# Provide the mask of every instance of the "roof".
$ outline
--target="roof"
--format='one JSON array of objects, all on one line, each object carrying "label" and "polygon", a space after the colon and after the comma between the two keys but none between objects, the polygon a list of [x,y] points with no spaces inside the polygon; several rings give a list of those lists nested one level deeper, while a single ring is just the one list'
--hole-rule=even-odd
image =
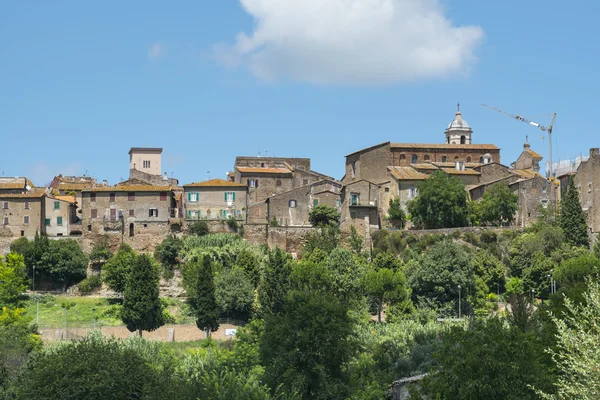
[{"label": "roof", "polygon": [[466,150],[470,149],[493,150],[501,150],[493,144],[434,144],[410,143],[391,143],[391,148],[404,148],[419,149],[423,148],[434,149],[457,149]]},{"label": "roof", "polygon": [[16,177],[12,178],[6,177],[2,177],[0,180],[0,189],[23,189],[27,186],[34,189],[35,185],[26,177]]},{"label": "roof", "polygon": [[417,171],[411,167],[404,167],[388,166],[387,168],[390,173],[395,179],[402,180],[422,180],[427,179],[428,175]]},{"label": "roof", "polygon": [[524,152],[532,156],[533,158],[542,160],[544,158],[541,155],[534,151],[530,149],[526,150],[524,150]]},{"label": "roof", "polygon": [[462,115],[460,111],[457,111],[455,115],[455,119],[450,123],[447,129],[447,131],[456,131],[454,130],[462,131],[466,131],[466,130],[470,131],[471,129],[469,125],[466,121],[462,119]]},{"label": "roof", "polygon": [[65,201],[70,203],[74,203],[76,202],[76,198],[75,196],[63,195],[56,195],[58,196],[54,196],[54,197],[56,200]]},{"label": "roof", "polygon": [[286,168],[263,168],[257,167],[259,168],[251,167],[236,167],[237,170],[242,173],[259,174],[291,174],[290,170]]},{"label": "roof", "polygon": [[352,155],[367,151],[371,150],[384,145],[388,145],[391,143],[388,141],[376,145],[365,148],[354,152],[346,155],[345,157],[348,157]]},{"label": "roof", "polygon": [[184,189],[186,187],[247,187],[247,185],[240,183],[233,182],[225,180],[218,178],[200,182],[196,182],[184,185],[183,184]]},{"label": "roof", "polygon": [[133,185],[129,186],[125,185],[123,186],[112,186],[114,187],[107,186],[88,188],[84,189],[85,192],[163,192],[172,190],[172,186],[161,186],[139,185],[140,186]]},{"label": "roof", "polygon": [[58,186],[55,189],[67,191],[80,191],[86,188],[93,186],[93,183],[79,183],[63,182],[59,182]]},{"label": "roof", "polygon": [[533,171],[522,169],[513,169],[508,171],[512,173],[520,176],[523,178],[530,179],[536,176],[542,176],[538,173]]},{"label": "roof", "polygon": [[2,199],[19,198],[40,198],[44,196],[45,194],[45,190],[41,189],[39,190],[33,190],[26,193],[10,194],[0,194],[0,198]]},{"label": "roof", "polygon": [[416,164],[411,164],[411,167],[415,169],[419,169],[436,170],[439,168],[436,165],[439,163],[414,163]]},{"label": "roof", "polygon": [[458,170],[454,168],[441,168],[442,171],[449,174],[454,175],[481,175],[481,173],[477,171],[470,169]]},{"label": "roof", "polygon": [[157,152],[162,153],[163,149],[161,148],[140,147],[131,147],[129,153],[130,154],[133,152]]}]

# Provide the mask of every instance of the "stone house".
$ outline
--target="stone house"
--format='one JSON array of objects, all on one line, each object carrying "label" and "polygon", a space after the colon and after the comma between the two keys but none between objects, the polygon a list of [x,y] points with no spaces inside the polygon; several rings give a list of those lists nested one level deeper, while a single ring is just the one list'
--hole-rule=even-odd
[{"label": "stone house", "polygon": [[130,170],[129,179],[137,179],[158,186],[178,186],[178,180],[174,178],[169,178],[166,172],[162,173],[162,148],[132,147],[129,152],[130,158]]},{"label": "stone house", "polygon": [[77,219],[76,212],[77,208],[76,203],[75,196],[44,196],[44,231],[45,235],[53,237],[60,236],[71,236],[71,228],[76,224],[78,228],[76,232],[81,233],[81,223],[77,224]]},{"label": "stone house", "polygon": [[229,173],[229,181],[248,185],[248,223],[267,223],[268,219],[266,199],[274,195],[280,194],[299,187],[311,184],[324,179],[329,180],[335,180],[331,177],[311,170],[310,159],[306,158],[260,157],[249,157],[241,156],[236,158],[233,172]]},{"label": "stone house", "polygon": [[124,236],[133,237],[139,234],[164,236],[177,228],[170,226],[175,224],[177,216],[176,205],[172,186],[133,185],[120,183],[114,186],[88,188],[83,190],[82,206],[84,211],[83,216],[84,235],[88,234],[119,233]]},{"label": "stone house", "polygon": [[82,193],[83,189],[96,186],[96,182],[95,178],[86,176],[67,176],[59,175],[54,177],[49,186],[53,195],[57,196],[67,196],[71,195],[75,196],[76,212],[77,217],[80,219],[83,211],[81,207],[82,201]]},{"label": "stone house", "polygon": [[341,215],[342,228],[349,228],[349,225],[355,225],[357,229],[364,231],[371,229],[381,229],[381,224],[380,215],[384,215],[379,212],[380,196],[380,186],[365,179],[354,181],[343,186],[341,193],[342,207]]},{"label": "stone house", "polygon": [[14,194],[25,193],[35,188],[35,186],[28,178],[24,177],[4,177],[3,175],[0,179],[0,194]]},{"label": "stone house", "polygon": [[397,167],[389,166],[388,170],[391,177],[389,189],[390,194],[386,203],[385,199],[382,199],[382,213],[384,217],[387,213],[387,209],[389,206],[389,198],[399,198],[401,207],[406,211],[408,202],[417,197],[418,193],[418,186],[420,182],[426,179],[430,175],[419,171],[411,167]]},{"label": "stone house", "polygon": [[340,182],[326,179],[273,195],[265,200],[267,207],[267,217],[268,221],[274,221],[281,226],[310,226],[309,214],[313,207],[320,205],[326,205],[334,208],[341,212],[341,192],[342,186]]},{"label": "stone house", "polygon": [[585,161],[581,162],[574,177],[576,187],[579,193],[579,196],[582,207],[587,216],[588,228],[593,243],[598,239],[598,232],[600,232],[600,148],[590,148],[590,157]]},{"label": "stone house", "polygon": [[0,193],[0,236],[7,237],[26,237],[31,238],[35,236],[36,232],[41,234],[44,232],[42,222],[44,219],[44,205],[45,191],[42,189],[33,189],[19,193]]},{"label": "stone house", "polygon": [[245,184],[219,179],[211,179],[211,180],[183,185],[184,213],[186,221],[201,220],[222,220],[233,217],[237,220],[242,221],[246,221],[247,199],[247,194],[248,188]]}]

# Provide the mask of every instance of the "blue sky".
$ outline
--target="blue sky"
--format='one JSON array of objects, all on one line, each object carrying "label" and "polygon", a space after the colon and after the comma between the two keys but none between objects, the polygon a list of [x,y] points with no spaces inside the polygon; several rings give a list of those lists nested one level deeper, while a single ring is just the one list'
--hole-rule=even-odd
[{"label": "blue sky", "polygon": [[544,132],[481,107],[484,102],[547,124],[551,118],[542,115],[556,111],[554,159],[576,156],[600,145],[597,124],[600,25],[596,20],[600,5],[590,1],[533,1],[337,0],[255,0],[179,1],[28,2],[0,0],[0,172],[7,176],[30,176],[38,186],[48,183],[54,174],[87,174],[115,183],[127,176],[129,147],[163,147],[163,170],[187,183],[225,175],[238,155],[257,155],[311,157],[313,169],[341,178],[344,170],[344,155],[383,141],[441,143],[459,100],[464,117],[474,129],[474,143],[493,143],[502,149],[502,162],[508,164],[518,157],[527,134],[534,149],[547,158],[548,144]]}]

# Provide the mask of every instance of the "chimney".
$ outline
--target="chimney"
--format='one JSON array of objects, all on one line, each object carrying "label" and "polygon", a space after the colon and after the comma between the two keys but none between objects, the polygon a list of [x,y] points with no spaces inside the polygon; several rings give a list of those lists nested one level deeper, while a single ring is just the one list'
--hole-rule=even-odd
[{"label": "chimney", "polygon": [[108,185],[108,181],[107,180],[103,180],[103,186],[107,187]]},{"label": "chimney", "polygon": [[598,148],[591,148],[590,151],[590,158],[595,158],[599,156],[600,156],[600,149]]}]

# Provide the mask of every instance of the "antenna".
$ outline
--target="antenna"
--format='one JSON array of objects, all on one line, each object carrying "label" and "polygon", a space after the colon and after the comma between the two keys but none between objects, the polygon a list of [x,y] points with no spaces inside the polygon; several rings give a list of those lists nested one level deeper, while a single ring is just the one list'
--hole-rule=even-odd
[{"label": "antenna", "polygon": [[208,176],[208,180],[210,180],[210,170],[207,171]]}]

